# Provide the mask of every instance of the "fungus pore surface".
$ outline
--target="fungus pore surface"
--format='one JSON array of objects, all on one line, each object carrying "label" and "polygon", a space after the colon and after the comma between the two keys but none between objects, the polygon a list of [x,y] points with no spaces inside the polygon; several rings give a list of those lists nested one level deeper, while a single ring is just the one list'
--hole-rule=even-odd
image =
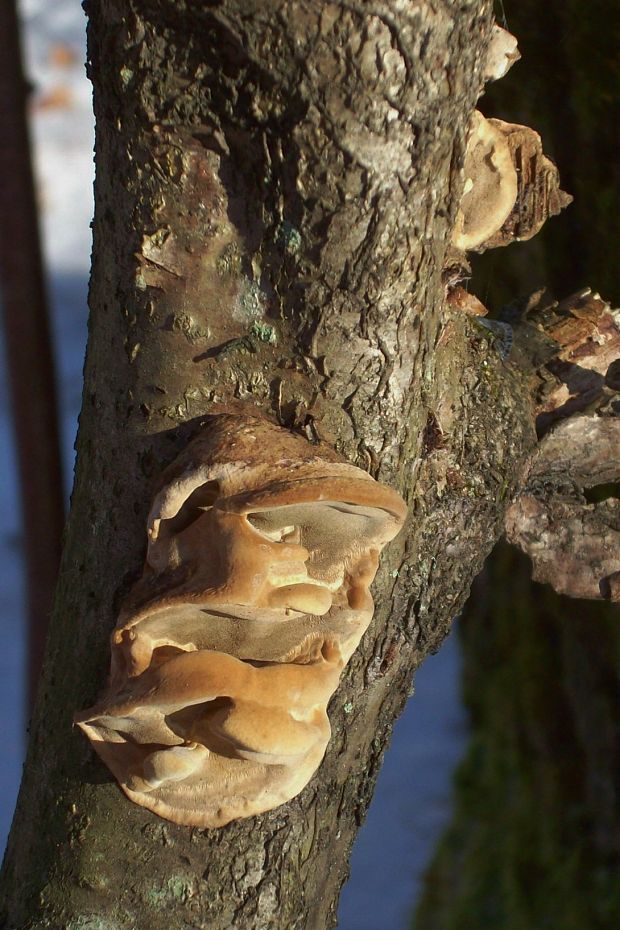
[{"label": "fungus pore surface", "polygon": [[518,188],[517,174],[508,143],[500,131],[477,110],[473,113],[464,166],[465,181],[462,198],[455,224],[452,242],[455,247],[464,251],[478,248],[500,229],[510,214],[517,198]]}]

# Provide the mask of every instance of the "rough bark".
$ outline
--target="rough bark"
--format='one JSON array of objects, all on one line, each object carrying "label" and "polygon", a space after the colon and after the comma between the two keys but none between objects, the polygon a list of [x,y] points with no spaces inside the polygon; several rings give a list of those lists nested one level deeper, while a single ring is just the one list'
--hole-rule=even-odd
[{"label": "rough bark", "polygon": [[[443,306],[442,263],[458,203],[465,131],[480,85],[480,66],[491,23],[488,3],[409,3],[227,2],[202,4],[169,0],[147,3],[104,0],[90,6],[89,58],[95,88],[97,173],[90,330],[75,487],[50,642],[20,800],[5,863],[3,903],[6,926],[164,930],[186,927],[322,930],[332,924],[353,838],[364,816],[394,717],[406,701],[414,668],[440,643],[501,527],[505,507],[535,436],[524,382],[464,315]],[[304,793],[282,809],[214,831],[176,827],[127,802],[71,723],[72,712],[92,704],[107,672],[108,640],[119,601],[138,573],[143,557],[144,520],[154,481],[204,414],[234,404],[264,411],[312,439],[318,436],[410,499],[409,527],[386,554],[374,591],[377,608],[373,623],[330,706],[333,735],[324,763]]]},{"label": "rough bark", "polygon": [[609,599],[616,604],[620,599],[620,502],[616,496],[619,485],[620,420],[610,417],[573,417],[555,428],[543,441],[528,476],[527,486],[508,510],[506,520],[506,538],[527,554],[532,562],[533,580],[550,583],[555,591],[575,598]]},{"label": "rough bark", "polygon": [[620,364],[620,313],[588,288],[558,303],[546,301],[544,289],[527,300],[527,321],[516,330],[515,352],[538,341],[540,349],[552,357],[533,374],[531,383],[535,403],[537,432],[541,438],[535,454],[529,462],[523,486],[506,513],[506,538],[530,556],[535,581],[549,582],[556,592],[578,598],[619,599],[620,559],[618,524],[620,509],[617,493],[620,474],[620,398],[617,371]]}]

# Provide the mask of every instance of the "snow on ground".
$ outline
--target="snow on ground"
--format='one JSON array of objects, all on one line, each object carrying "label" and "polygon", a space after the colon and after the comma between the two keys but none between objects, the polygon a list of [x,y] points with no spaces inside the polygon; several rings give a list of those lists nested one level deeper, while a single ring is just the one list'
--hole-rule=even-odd
[{"label": "snow on ground", "polygon": [[[85,18],[78,0],[21,0],[27,75],[34,86],[31,103],[32,130],[53,316],[52,324],[57,361],[65,469],[68,495],[73,462],[73,444],[81,393],[81,380],[86,330],[86,295],[91,242],[93,132],[90,87],[84,72]],[[407,930],[423,871],[449,813],[450,778],[464,745],[464,719],[458,696],[459,656],[453,637],[435,657],[430,658],[416,678],[416,693],[395,728],[371,809],[354,848],[350,880],[342,895],[339,930]],[[5,843],[20,776],[25,724],[22,711],[24,653],[23,636],[24,608],[18,501],[4,358],[0,355],[3,403],[0,407],[0,507],[4,516],[0,539],[0,620],[5,645],[0,655],[0,708],[2,713],[3,751],[0,755],[0,840]]]}]

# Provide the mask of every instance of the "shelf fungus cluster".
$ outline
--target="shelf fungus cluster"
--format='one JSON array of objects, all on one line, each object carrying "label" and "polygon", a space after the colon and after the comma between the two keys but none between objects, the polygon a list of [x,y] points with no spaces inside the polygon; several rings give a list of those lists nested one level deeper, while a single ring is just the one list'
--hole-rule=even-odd
[{"label": "shelf fungus cluster", "polygon": [[400,496],[322,446],[317,446],[261,418],[223,414],[212,418],[164,474],[148,518],[148,547],[144,571],[124,602],[112,639],[110,680],[98,703],[75,718],[129,799],[176,823],[213,828],[275,807],[298,795],[320,764],[331,734],[326,706],[374,611],[369,591],[383,546],[398,533],[407,511]]},{"label": "shelf fungus cluster", "polygon": [[[480,251],[531,238],[537,233],[549,216],[559,213],[573,198],[560,190],[558,169],[543,153],[540,136],[529,127],[508,123],[498,119],[487,119],[477,109],[472,115],[464,165],[464,186],[451,243],[459,252]],[[483,74],[487,81],[501,78],[519,57],[515,38],[496,25],[493,30]]]}]

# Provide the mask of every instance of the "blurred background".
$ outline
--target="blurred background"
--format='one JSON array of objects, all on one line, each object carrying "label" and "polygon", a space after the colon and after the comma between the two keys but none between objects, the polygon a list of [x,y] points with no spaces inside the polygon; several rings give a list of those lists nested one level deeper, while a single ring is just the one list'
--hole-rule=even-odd
[{"label": "blurred background", "polygon": [[[528,563],[501,545],[480,577],[458,629],[416,675],[415,696],[396,725],[371,809],[357,840],[340,908],[340,930],[573,930],[615,930],[620,924],[620,807],[617,794],[620,772],[620,643],[618,611],[603,605],[562,599],[531,583]],[[575,196],[575,204],[548,224],[535,239],[475,258],[470,287],[496,315],[504,304],[545,284],[559,298],[589,284],[617,307],[620,301],[619,203],[620,157],[620,7],[615,0],[550,0],[548,4],[524,0],[498,6],[497,19],[518,37],[523,58],[502,81],[489,86],[479,105],[486,115],[529,124],[542,134],[546,152],[559,164],[564,188]],[[64,505],[70,492],[86,330],[93,172],[91,90],[84,71],[86,20],[78,0],[20,0],[19,9],[29,117],[58,398]],[[27,725],[27,599],[24,562],[27,543],[23,532],[8,375],[11,341],[5,328],[1,362],[0,451],[1,459],[0,616],[4,647],[0,655],[0,709],[3,739],[0,761],[0,835],[6,840],[19,782]],[[22,375],[28,380],[39,361],[33,358]]]},{"label": "blurred background", "polygon": [[[64,478],[61,498],[67,503],[71,487],[74,442],[81,395],[81,377],[86,335],[86,302],[91,243],[93,164],[93,126],[91,90],[85,75],[85,17],[77,0],[24,0],[18,4],[27,87],[27,105],[36,177],[35,194],[42,236],[59,407],[60,443]],[[8,363],[13,347],[4,326],[1,361],[0,451],[1,459],[0,506],[3,518],[0,534],[0,620],[4,645],[0,653],[0,706],[2,710],[3,751],[0,755],[0,830],[4,847],[20,776],[26,726],[28,693],[26,645],[27,624],[24,533],[22,528],[16,445],[9,387]],[[25,391],[41,359],[34,356],[23,373]],[[0,207],[5,241],[13,232],[4,201]],[[13,193],[10,179],[1,190],[5,199]],[[5,17],[10,1],[4,4],[2,25],[6,31],[10,24]],[[2,133],[2,149],[9,148],[6,124]],[[10,39],[5,30],[2,37],[4,58]],[[15,115],[8,107],[7,122]],[[12,322],[18,316],[11,306]]]}]

